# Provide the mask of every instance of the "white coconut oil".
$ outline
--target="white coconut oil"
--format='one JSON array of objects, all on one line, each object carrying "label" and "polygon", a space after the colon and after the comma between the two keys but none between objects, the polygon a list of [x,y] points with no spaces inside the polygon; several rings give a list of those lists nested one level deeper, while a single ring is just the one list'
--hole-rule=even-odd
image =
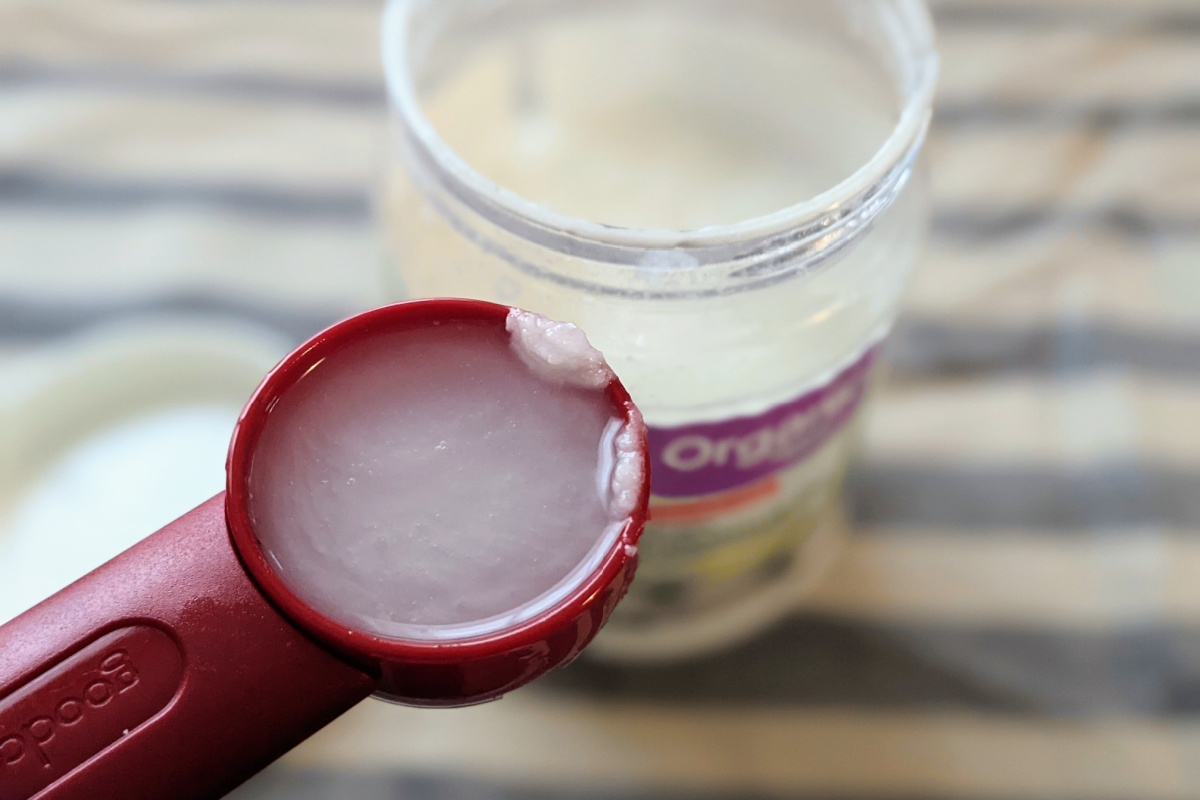
[{"label": "white coconut oil", "polygon": [[637,579],[596,648],[632,656],[682,655],[743,636],[788,608],[816,568],[813,537],[832,508],[847,455],[848,439],[879,344],[888,330],[925,226],[922,197],[910,178],[925,128],[936,64],[925,7],[913,2],[648,1],[639,3],[538,0],[478,3],[393,0],[385,20],[384,49],[398,135],[381,207],[391,258],[385,274],[397,297],[468,296],[524,306],[582,327],[620,375],[650,425],[654,496]]},{"label": "white coconut oil", "polygon": [[643,486],[642,428],[637,414],[628,424],[605,392],[612,371],[577,329],[522,312],[511,313],[507,333],[481,323],[451,322],[408,331],[376,334],[332,353],[312,368],[273,405],[254,453],[249,478],[249,508],[256,535],[278,575],[310,606],[353,629],[396,639],[448,639],[495,632],[549,609],[590,576],[628,524]]}]

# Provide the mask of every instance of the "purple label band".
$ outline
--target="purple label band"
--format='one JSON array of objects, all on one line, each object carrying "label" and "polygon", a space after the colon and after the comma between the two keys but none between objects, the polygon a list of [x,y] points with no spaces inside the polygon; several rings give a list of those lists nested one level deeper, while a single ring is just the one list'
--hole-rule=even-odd
[{"label": "purple label band", "polygon": [[649,427],[649,437],[652,471],[652,494],[668,498],[697,497],[733,489],[756,481],[794,465],[813,454],[852,418],[864,395],[869,371],[880,349],[876,345],[824,385],[758,415],[677,427]]}]

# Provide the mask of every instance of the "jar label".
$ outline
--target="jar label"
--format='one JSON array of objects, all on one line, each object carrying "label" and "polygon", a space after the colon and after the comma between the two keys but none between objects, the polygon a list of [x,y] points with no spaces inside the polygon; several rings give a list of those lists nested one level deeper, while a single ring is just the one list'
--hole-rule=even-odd
[{"label": "jar label", "polygon": [[662,634],[672,630],[682,631],[684,649],[712,634],[704,622],[771,588],[798,582],[817,568],[822,548],[812,543],[831,517],[851,446],[852,425],[862,404],[879,347],[878,341],[832,377],[794,399],[756,415],[670,428],[651,428],[652,492],[650,515],[639,546],[640,560],[637,579],[609,622],[607,638],[611,652],[659,652]]},{"label": "jar label", "polygon": [[756,415],[675,427],[649,426],[649,444],[652,472],[652,495],[664,498],[700,497],[749,485],[797,464],[816,452],[851,420],[865,393],[868,375],[878,353],[878,346],[867,349],[856,361],[819,387]]}]

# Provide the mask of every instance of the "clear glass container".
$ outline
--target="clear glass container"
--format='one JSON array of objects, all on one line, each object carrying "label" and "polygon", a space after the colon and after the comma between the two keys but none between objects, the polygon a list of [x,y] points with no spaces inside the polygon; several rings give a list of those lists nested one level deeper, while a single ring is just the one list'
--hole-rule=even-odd
[{"label": "clear glass container", "polygon": [[929,122],[937,68],[931,20],[923,2],[895,0],[392,0],[384,13],[383,48],[395,133],[380,208],[390,256],[383,272],[392,297],[468,296],[519,306],[580,325],[619,373],[651,425],[654,499],[637,581],[593,649],[634,659],[672,657],[708,650],[749,635],[791,609],[831,557],[838,533],[837,496],[875,353],[888,331],[925,232],[927,212],[917,159]]}]

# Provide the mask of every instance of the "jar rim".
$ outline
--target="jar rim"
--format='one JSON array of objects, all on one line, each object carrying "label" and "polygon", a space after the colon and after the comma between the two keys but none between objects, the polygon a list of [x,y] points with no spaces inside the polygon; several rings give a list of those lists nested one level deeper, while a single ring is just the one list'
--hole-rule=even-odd
[{"label": "jar rim", "polygon": [[[838,221],[852,217],[849,234],[861,229],[886,207],[906,182],[928,129],[939,65],[934,43],[934,25],[925,0],[884,0],[894,13],[888,21],[888,34],[896,50],[905,49],[912,70],[899,118],[885,141],[865,163],[835,185],[808,199],[769,213],[736,222],[712,225],[690,230],[614,226],[566,214],[530,200],[484,176],[449,146],[422,110],[409,62],[410,50],[407,34],[415,7],[424,0],[388,0],[382,23],[382,57],[389,100],[417,157],[457,199],[500,226],[526,238],[596,260],[638,264],[646,251],[688,250],[687,266],[730,261],[730,247],[745,253],[798,228],[827,234]],[[715,257],[695,256],[709,250]],[[828,248],[827,256],[841,247]]]}]

